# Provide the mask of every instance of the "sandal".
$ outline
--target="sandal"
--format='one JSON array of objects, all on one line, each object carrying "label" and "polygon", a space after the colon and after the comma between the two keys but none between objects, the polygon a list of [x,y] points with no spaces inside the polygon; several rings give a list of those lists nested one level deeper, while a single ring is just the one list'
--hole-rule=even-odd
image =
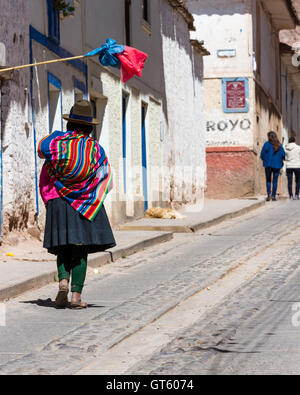
[{"label": "sandal", "polygon": [[56,298],[55,303],[56,301],[56,307],[59,309],[64,309],[67,307],[68,303],[68,298],[69,288],[66,286],[59,286],[59,291]]},{"label": "sandal", "polygon": [[87,303],[82,302],[82,301],[78,302],[71,302],[71,309],[77,310],[86,309],[87,309],[88,306]]}]

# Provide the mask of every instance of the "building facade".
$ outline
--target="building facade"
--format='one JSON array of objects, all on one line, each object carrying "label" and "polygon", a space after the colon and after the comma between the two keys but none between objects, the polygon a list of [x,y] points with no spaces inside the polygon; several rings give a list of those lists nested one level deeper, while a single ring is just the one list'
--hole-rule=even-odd
[{"label": "building facade", "polygon": [[288,143],[289,137],[295,137],[297,144],[300,144],[300,132],[299,127],[300,123],[300,73],[295,71],[298,69],[293,65],[293,58],[295,54],[292,46],[282,43],[281,46],[281,57],[282,101],[282,121],[283,125],[282,134],[284,145]]},{"label": "building facade", "polygon": [[[262,147],[270,130],[275,131],[281,140],[282,133],[281,82],[281,64],[279,33],[281,29],[293,29],[298,21],[297,14],[290,1],[238,0],[214,0],[207,2],[187,0],[188,7],[195,19],[196,31],[193,37],[204,39],[206,44],[212,55],[204,60],[205,109],[207,154],[207,196],[217,198],[231,198],[252,196],[265,193],[265,178],[259,155]],[[282,193],[281,185],[278,193]]]},{"label": "building facade", "polygon": [[[107,38],[113,38],[119,43],[135,47],[149,54],[142,78],[134,78],[126,84],[122,84],[119,69],[101,67],[97,58],[80,59],[38,66],[9,74],[10,81],[2,83],[3,167],[3,193],[4,233],[14,229],[36,227],[42,229],[45,217],[45,209],[39,194],[39,176],[43,162],[37,157],[37,143],[52,130],[66,130],[66,123],[61,116],[69,111],[77,99],[88,99],[92,102],[94,114],[102,123],[94,130],[94,135],[107,152],[114,174],[114,188],[106,202],[106,208],[112,224],[118,224],[133,218],[142,217],[146,209],[155,206],[176,206],[203,201],[206,180],[205,137],[203,130],[203,56],[209,54],[195,38],[191,43],[190,32],[194,30],[193,17],[180,0],[115,0],[111,2],[95,0],[73,0],[69,2],[73,8],[65,15],[56,8],[60,1],[46,0],[15,1],[23,5],[16,13],[3,1],[5,16],[1,11],[0,21],[7,20],[1,24],[0,39],[7,47],[6,65],[14,65],[53,60],[84,54],[104,44]],[[20,136],[19,141],[15,139],[17,129]]]},{"label": "building facade", "polygon": [[191,34],[195,29],[193,17],[183,5],[182,1],[174,0],[166,1],[162,0],[160,14],[163,57],[163,69],[162,84],[164,124],[164,187],[165,201],[170,203],[177,208],[185,204],[199,204],[203,203],[206,181],[206,160],[204,122],[204,92],[203,79],[204,73],[203,59],[210,54],[199,40],[191,40]]},{"label": "building facade", "polygon": [[[30,73],[29,69],[12,73],[0,74],[0,192],[0,226],[1,232],[6,234],[13,230],[20,229],[30,229],[35,221],[34,215],[35,211],[33,191],[34,181],[34,163],[32,154],[34,150],[30,110]],[[29,27],[30,19],[29,2],[22,1],[10,2],[0,0],[1,9],[0,18],[0,67],[4,68],[8,65],[15,65],[29,63]]]},{"label": "building facade", "polygon": [[[299,69],[300,63],[299,59],[300,49],[300,30],[298,26],[295,30],[284,30],[280,32],[280,39],[281,43],[280,47],[281,57],[282,104],[283,128],[283,133],[284,143],[287,143],[288,138],[292,136],[296,138],[298,144],[300,144],[300,132],[299,128],[300,116],[300,76]],[[298,12],[300,12],[300,2],[298,2]]]}]

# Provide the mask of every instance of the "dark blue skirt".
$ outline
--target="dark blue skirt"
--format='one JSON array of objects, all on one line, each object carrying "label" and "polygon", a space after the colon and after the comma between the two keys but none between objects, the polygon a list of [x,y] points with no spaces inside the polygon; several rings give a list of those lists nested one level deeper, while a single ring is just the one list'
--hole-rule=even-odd
[{"label": "dark blue skirt", "polygon": [[104,207],[102,206],[94,221],[90,221],[84,217],[73,208],[62,198],[58,198],[49,201],[47,205],[46,223],[44,241],[44,248],[48,249],[49,253],[57,255],[61,247],[69,245],[83,245],[88,246],[88,253],[94,253],[104,251],[117,245]]}]

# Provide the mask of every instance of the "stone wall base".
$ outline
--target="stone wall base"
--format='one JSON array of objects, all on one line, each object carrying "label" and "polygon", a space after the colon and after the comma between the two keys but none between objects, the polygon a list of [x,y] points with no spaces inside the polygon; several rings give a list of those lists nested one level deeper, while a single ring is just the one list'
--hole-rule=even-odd
[{"label": "stone wall base", "polygon": [[244,147],[209,147],[207,150],[207,187],[206,198],[222,199],[229,199],[253,196],[255,192],[255,176],[254,171],[256,158],[254,153],[250,148]]}]

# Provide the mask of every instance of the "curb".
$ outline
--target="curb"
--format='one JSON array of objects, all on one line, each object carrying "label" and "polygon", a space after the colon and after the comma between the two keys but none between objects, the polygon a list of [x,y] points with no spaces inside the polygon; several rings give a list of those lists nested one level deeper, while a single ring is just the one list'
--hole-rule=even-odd
[{"label": "curb", "polygon": [[121,230],[132,231],[163,231],[175,233],[194,233],[202,229],[208,228],[223,222],[228,219],[235,218],[241,216],[245,214],[261,207],[265,205],[267,201],[263,200],[252,205],[238,210],[234,212],[230,212],[220,216],[207,221],[201,222],[197,224],[191,225],[185,225],[163,226],[163,225],[135,226],[126,225],[121,227]]},{"label": "curb", "polygon": [[103,253],[94,254],[89,258],[88,259],[88,267],[94,268],[98,268],[106,265],[111,263],[111,254],[108,252],[101,252]]},{"label": "curb", "polygon": [[[124,248],[115,248],[106,252],[95,254],[88,259],[88,267],[97,268],[110,264],[125,256],[127,257],[141,251],[146,248],[169,241],[173,238],[173,233],[165,233],[137,243],[134,243]],[[19,283],[0,290],[0,302],[4,302],[21,295],[26,292],[41,288],[42,287],[54,282],[58,272],[55,270]]]},{"label": "curb", "polygon": [[173,239],[173,233],[171,232],[166,232],[163,234],[161,234],[152,238],[144,240],[127,247],[118,249],[118,248],[114,249],[110,251],[111,257],[111,262],[114,262],[119,259],[125,257],[123,256],[127,257],[145,249],[161,243],[169,241]]},{"label": "curb", "polygon": [[[159,226],[129,228],[123,227],[120,229],[133,231],[140,230],[156,231],[165,232],[165,233],[130,245],[124,248],[115,248],[106,252],[95,254],[88,259],[88,266],[92,268],[98,268],[114,262],[121,258],[130,256],[145,249],[171,240],[174,233],[193,233],[220,223],[228,219],[238,217],[254,210],[266,204],[265,200],[263,200],[245,208],[226,214],[208,221],[193,225],[167,227]],[[55,281],[57,274],[56,270],[55,270],[24,281],[0,290],[0,303],[21,295],[26,292],[41,288]]]},{"label": "curb", "polygon": [[150,226],[144,225],[146,226],[138,226],[132,227],[128,226],[124,226],[120,229],[123,231],[158,231],[162,232],[181,233],[193,233],[192,227],[189,225],[180,226],[180,225],[169,226],[149,225]]},{"label": "curb", "polygon": [[53,271],[30,279],[8,287],[0,290],[0,302],[4,302],[10,299],[17,297],[26,292],[43,287],[55,281],[55,277],[57,276],[57,271]]},{"label": "curb", "polygon": [[254,204],[248,207],[226,214],[212,220],[202,223],[197,224],[194,226],[190,227],[190,228],[192,232],[196,232],[199,230],[207,228],[225,221],[225,220],[238,217],[244,215],[261,207],[267,204],[265,200]]}]

